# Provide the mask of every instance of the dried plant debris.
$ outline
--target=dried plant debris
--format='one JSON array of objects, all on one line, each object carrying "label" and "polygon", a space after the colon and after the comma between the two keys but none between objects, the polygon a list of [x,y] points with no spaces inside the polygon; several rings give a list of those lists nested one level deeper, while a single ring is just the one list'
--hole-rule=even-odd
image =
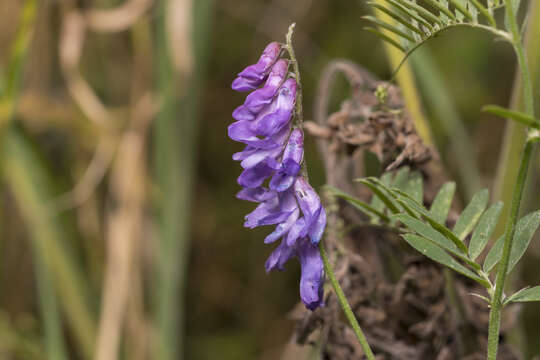
[{"label": "dried plant debris", "polygon": [[[324,243],[331,254],[337,277],[366,336],[378,360],[473,360],[485,358],[489,310],[482,299],[470,294],[485,294],[478,285],[459,275],[445,273],[441,266],[421,256],[403,242],[395,230],[365,224],[349,204],[329,198],[328,203],[328,226]],[[350,169],[342,164],[355,164],[358,154],[366,150],[375,153],[388,170],[407,164],[412,167],[421,168],[426,190],[439,187],[446,177],[437,161],[437,154],[423,144],[415,132],[411,121],[403,107],[400,93],[395,86],[380,82],[360,67],[345,61],[336,61],[323,73],[318,96],[314,122],[306,124],[307,131],[318,137],[329,184],[340,189],[348,189],[362,200],[369,202],[369,194],[360,192],[351,185]],[[326,305],[311,313],[297,306],[291,316],[298,321],[294,339],[297,343],[311,345],[318,349],[320,359],[343,360],[365,358],[356,338],[345,318],[333,292],[328,290],[324,301]],[[351,85],[353,97],[343,102],[340,111],[327,115],[332,82],[338,72],[343,73]],[[502,338],[498,360],[512,360],[518,358],[504,341],[504,331],[510,328],[516,317],[516,312],[508,311],[502,325]],[[382,84],[387,89],[385,102],[381,103],[375,92]]]},{"label": "dried plant debris", "polygon": [[[323,76],[319,90],[318,103],[316,113],[316,122],[307,122],[304,127],[312,135],[329,141],[330,145],[329,151],[344,151],[349,154],[357,150],[368,150],[375,154],[387,170],[392,170],[404,165],[416,167],[427,162],[432,157],[432,152],[422,141],[416,132],[410,117],[404,108],[404,104],[399,89],[390,83],[378,81],[354,64],[343,61],[330,64],[329,68]],[[326,115],[328,100],[333,80],[338,70],[344,73],[353,90],[351,98],[343,101],[339,110],[332,114]]]},{"label": "dried plant debris", "polygon": [[[392,283],[381,277],[367,261],[354,252],[347,252],[337,259],[338,271],[337,276],[362,327],[378,359],[393,360],[417,360],[434,359],[438,360],[463,359],[484,359],[488,310],[485,304],[480,304],[481,300],[468,294],[479,291],[476,285],[461,278],[455,278],[459,288],[459,300],[465,309],[465,319],[460,315],[449,299],[443,270],[437,265],[419,256],[407,254],[404,265],[405,271],[397,283]],[[330,291],[325,300],[326,306],[314,312],[296,311],[296,318],[299,319],[295,336],[297,341],[302,344],[321,342],[325,345],[321,347],[321,359],[343,360],[348,359],[363,359],[363,353],[350,327],[342,315],[342,311],[334,294]],[[506,345],[502,344],[500,359],[517,359]],[[313,336],[316,329],[323,330]],[[466,338],[459,334],[467,334]]]}]

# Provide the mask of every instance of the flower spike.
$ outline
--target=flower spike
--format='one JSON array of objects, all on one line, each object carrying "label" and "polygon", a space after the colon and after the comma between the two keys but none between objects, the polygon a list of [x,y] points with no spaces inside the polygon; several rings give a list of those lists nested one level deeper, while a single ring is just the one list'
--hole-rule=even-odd
[{"label": "flower spike", "polygon": [[300,173],[303,163],[304,134],[300,128],[293,129],[292,123],[299,87],[295,76],[288,73],[289,59],[279,59],[282,46],[274,42],[268,45],[257,63],[244,69],[233,82],[232,89],[239,91],[252,91],[246,98],[243,105],[236,108],[232,115],[235,120],[228,128],[228,134],[231,139],[246,144],[244,150],[233,155],[233,159],[240,162],[243,171],[238,178],[238,183],[244,188],[237,194],[237,198],[257,203],[257,207],[245,217],[244,226],[250,228],[266,225],[275,225],[275,229],[264,239],[264,243],[273,243],[281,239],[280,243],[269,256],[265,264],[266,271],[283,270],[289,259],[298,258],[301,266],[300,298],[308,309],[314,310],[323,304],[324,267],[317,244],[320,240],[326,224],[326,214],[316,193]]}]

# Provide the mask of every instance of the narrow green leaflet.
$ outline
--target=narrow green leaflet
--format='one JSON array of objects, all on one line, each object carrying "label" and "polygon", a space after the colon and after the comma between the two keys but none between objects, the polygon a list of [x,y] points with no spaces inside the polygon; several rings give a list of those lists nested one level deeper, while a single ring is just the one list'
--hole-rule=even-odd
[{"label": "narrow green leaflet", "polygon": [[471,15],[466,9],[466,4],[465,0],[450,0],[455,7],[456,9],[456,19],[459,21],[463,21],[466,15],[469,20],[473,20]]},{"label": "narrow green leaflet", "polygon": [[344,199],[353,206],[367,215],[373,218],[377,218],[389,223],[390,219],[385,214],[378,210],[374,208],[370,205],[342,191],[334,187],[327,185],[326,188],[330,190],[334,195]]},{"label": "narrow green leaflet", "polygon": [[431,206],[430,211],[430,216],[436,221],[442,224],[445,223],[448,215],[455,192],[456,186],[455,182],[448,182],[442,186],[435,198]]},{"label": "narrow green leaflet", "polygon": [[[425,42],[452,27],[465,24],[492,32],[500,36],[492,10],[483,6],[483,0],[425,0],[421,1],[413,0],[384,0],[386,6],[373,2],[368,2],[373,8],[383,12],[388,16],[381,19],[369,16],[363,18],[376,25],[377,29],[371,27],[367,29],[405,52],[404,58],[401,63]],[[478,17],[480,13],[487,23],[480,24]],[[388,36],[380,31],[385,29],[396,36]],[[520,0],[511,0],[515,2]]]},{"label": "narrow green leaflet", "polygon": [[388,183],[387,183],[383,181],[385,185],[397,188],[403,190],[405,186],[407,183],[409,176],[409,168],[407,167],[402,167],[397,171],[393,181]]},{"label": "narrow green leaflet", "polygon": [[484,272],[489,273],[493,268],[499,261],[502,255],[503,246],[504,242],[504,235],[503,235],[496,241],[488,253],[484,261],[483,268]]},{"label": "narrow green leaflet", "polygon": [[411,246],[421,253],[434,261],[446,266],[455,271],[480,283],[486,286],[486,281],[478,276],[462,265],[445,251],[424,237],[412,234],[404,234],[403,237]]},{"label": "narrow green leaflet", "polygon": [[[374,178],[370,178],[368,179],[357,179],[357,181],[367,186],[375,195],[381,199],[381,200],[390,211],[395,214],[399,213],[400,211],[392,199],[380,189],[375,185],[380,183],[379,179]],[[373,183],[373,180],[376,180],[376,184]],[[384,189],[384,185],[381,187]]]},{"label": "narrow green leaflet", "polygon": [[412,172],[408,180],[403,187],[403,191],[408,194],[416,201],[421,204],[423,201],[423,180],[421,174],[418,172]]},{"label": "narrow green leaflet", "polygon": [[476,259],[484,249],[488,242],[491,235],[497,224],[502,209],[503,203],[499,202],[490,207],[482,216],[479,221],[478,225],[473,233],[469,246],[469,255],[472,260]]},{"label": "narrow green leaflet", "polygon": [[537,229],[540,224],[540,210],[531,213],[520,219],[516,225],[516,229],[514,237],[512,250],[509,258],[508,273],[510,272],[521,258],[525,252],[528,247],[533,236]]},{"label": "narrow green leaflet", "polygon": [[449,239],[460,249],[464,252],[467,253],[467,248],[463,242],[450,230],[445,226],[434,220],[426,209],[421,204],[416,201],[408,194],[398,189],[390,189],[384,184],[376,178],[371,178],[367,179],[362,179],[357,181],[371,184],[371,189],[375,188],[379,193],[383,190],[393,198],[387,201],[390,201],[395,199],[406,212],[413,217],[419,217],[415,214],[420,214],[432,227],[444,236]]},{"label": "narrow green leaflet", "polygon": [[517,111],[509,109],[504,108],[496,105],[487,105],[482,108],[482,111],[490,113],[506,119],[510,119],[515,121],[540,130],[540,120],[534,118],[524,113]]},{"label": "narrow green leaflet", "polygon": [[423,237],[428,239],[432,242],[446,250],[457,255],[460,250],[457,247],[452,241],[447,238],[430,226],[421,221],[414,218],[408,215],[404,214],[400,214],[393,217],[397,218],[400,221],[410,229],[414,231]]},{"label": "narrow green leaflet", "polygon": [[463,251],[467,253],[467,248],[463,242],[449,229],[444,225],[434,220],[423,206],[419,204],[411,198],[407,194],[397,190],[394,193],[399,196],[400,203],[403,207],[407,206],[413,209],[422,215],[422,216],[433,228],[452,241],[459,248]]},{"label": "narrow green leaflet", "polygon": [[[385,208],[385,204],[384,203],[378,196],[374,195],[371,202],[371,206],[378,211],[383,212]],[[388,172],[381,177],[381,181],[385,184],[389,184],[391,183],[392,173]]]},{"label": "narrow green leaflet", "polygon": [[362,19],[369,21],[401,37],[414,43],[415,41],[414,37],[410,35],[410,33],[402,30],[396,26],[380,20],[370,15],[365,15],[367,16],[362,16]]},{"label": "narrow green leaflet", "polygon": [[[535,232],[540,224],[540,210],[531,213],[520,219],[516,225],[516,230],[514,235],[513,244],[509,259],[509,263],[507,273],[511,271],[524,254]],[[497,241],[489,252],[484,262],[483,268],[485,272],[490,272],[499,261],[502,255],[504,240],[504,236],[501,236]]]},{"label": "narrow green leaflet", "polygon": [[483,189],[474,195],[471,201],[463,211],[459,217],[453,229],[454,234],[461,240],[464,240],[466,236],[470,233],[480,218],[486,207],[489,199],[489,193],[487,189]]},{"label": "narrow green leaflet", "polygon": [[367,26],[363,28],[363,29],[371,33],[390,44],[394,46],[398,49],[404,52],[406,52],[406,48],[398,42],[380,31],[373,27]]},{"label": "narrow green leaflet", "polygon": [[505,305],[511,302],[527,302],[540,301],[540,286],[535,286],[535,287],[523,289],[515,293],[509,297],[504,301],[503,305]]}]

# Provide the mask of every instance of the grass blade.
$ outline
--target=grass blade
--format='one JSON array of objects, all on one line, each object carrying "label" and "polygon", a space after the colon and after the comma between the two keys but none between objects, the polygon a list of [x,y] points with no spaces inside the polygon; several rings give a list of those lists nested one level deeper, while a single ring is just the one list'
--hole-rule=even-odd
[{"label": "grass blade", "polygon": [[88,283],[84,278],[63,246],[66,241],[57,218],[45,204],[49,203],[53,198],[50,187],[52,183],[51,176],[32,148],[29,142],[12,126],[5,134],[3,148],[4,159],[2,163],[3,176],[13,195],[31,234],[32,245],[53,277],[68,322],[73,329],[74,335],[84,358],[88,359],[92,358],[95,333],[95,323],[87,302],[89,297],[83,286]]},{"label": "grass blade", "polygon": [[156,57],[157,91],[162,102],[162,106],[154,125],[154,156],[156,180],[160,195],[157,205],[158,251],[154,298],[157,339],[153,360],[170,360],[182,358],[184,352],[184,296],[183,296],[187,265],[186,260],[190,238],[189,219],[194,168],[195,142],[197,135],[197,121],[208,58],[207,54],[209,30],[213,17],[214,0],[182,0],[191,11],[180,14],[187,17],[187,23],[192,23],[192,29],[187,29],[192,35],[188,45],[181,49],[188,55],[193,54],[193,67],[185,72],[172,64],[172,46],[179,45],[168,31],[169,7],[173,0],[159,2],[157,9],[156,34]]}]

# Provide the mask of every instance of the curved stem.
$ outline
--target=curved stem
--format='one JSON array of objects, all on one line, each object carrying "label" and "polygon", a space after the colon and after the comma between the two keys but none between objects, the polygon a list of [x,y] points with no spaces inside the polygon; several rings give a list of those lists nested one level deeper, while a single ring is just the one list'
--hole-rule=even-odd
[{"label": "curved stem", "polygon": [[[521,158],[519,171],[514,189],[510,213],[507,223],[504,242],[503,253],[498,268],[494,294],[491,301],[491,306],[489,324],[487,360],[495,360],[497,356],[499,334],[504,286],[507,276],[509,260],[512,248],[516,222],[519,214],[520,205],[522,199],[533,147],[533,141],[532,137],[537,135],[537,130],[529,129],[527,142],[525,143]],[[510,0],[506,0],[506,15],[508,19],[510,30],[512,34],[514,47],[520,65],[524,100],[525,104],[525,112],[529,115],[534,116],[534,109],[532,85],[527,59],[521,38],[515,14]]]},{"label": "curved stem", "polygon": [[375,360],[374,355],[360,326],[353,313],[350,305],[347,300],[345,295],[338,281],[335,276],[334,272],[322,243],[321,241],[319,244],[319,249],[323,262],[325,271],[330,281],[338,299],[340,305],[356,336],[368,360]]}]

